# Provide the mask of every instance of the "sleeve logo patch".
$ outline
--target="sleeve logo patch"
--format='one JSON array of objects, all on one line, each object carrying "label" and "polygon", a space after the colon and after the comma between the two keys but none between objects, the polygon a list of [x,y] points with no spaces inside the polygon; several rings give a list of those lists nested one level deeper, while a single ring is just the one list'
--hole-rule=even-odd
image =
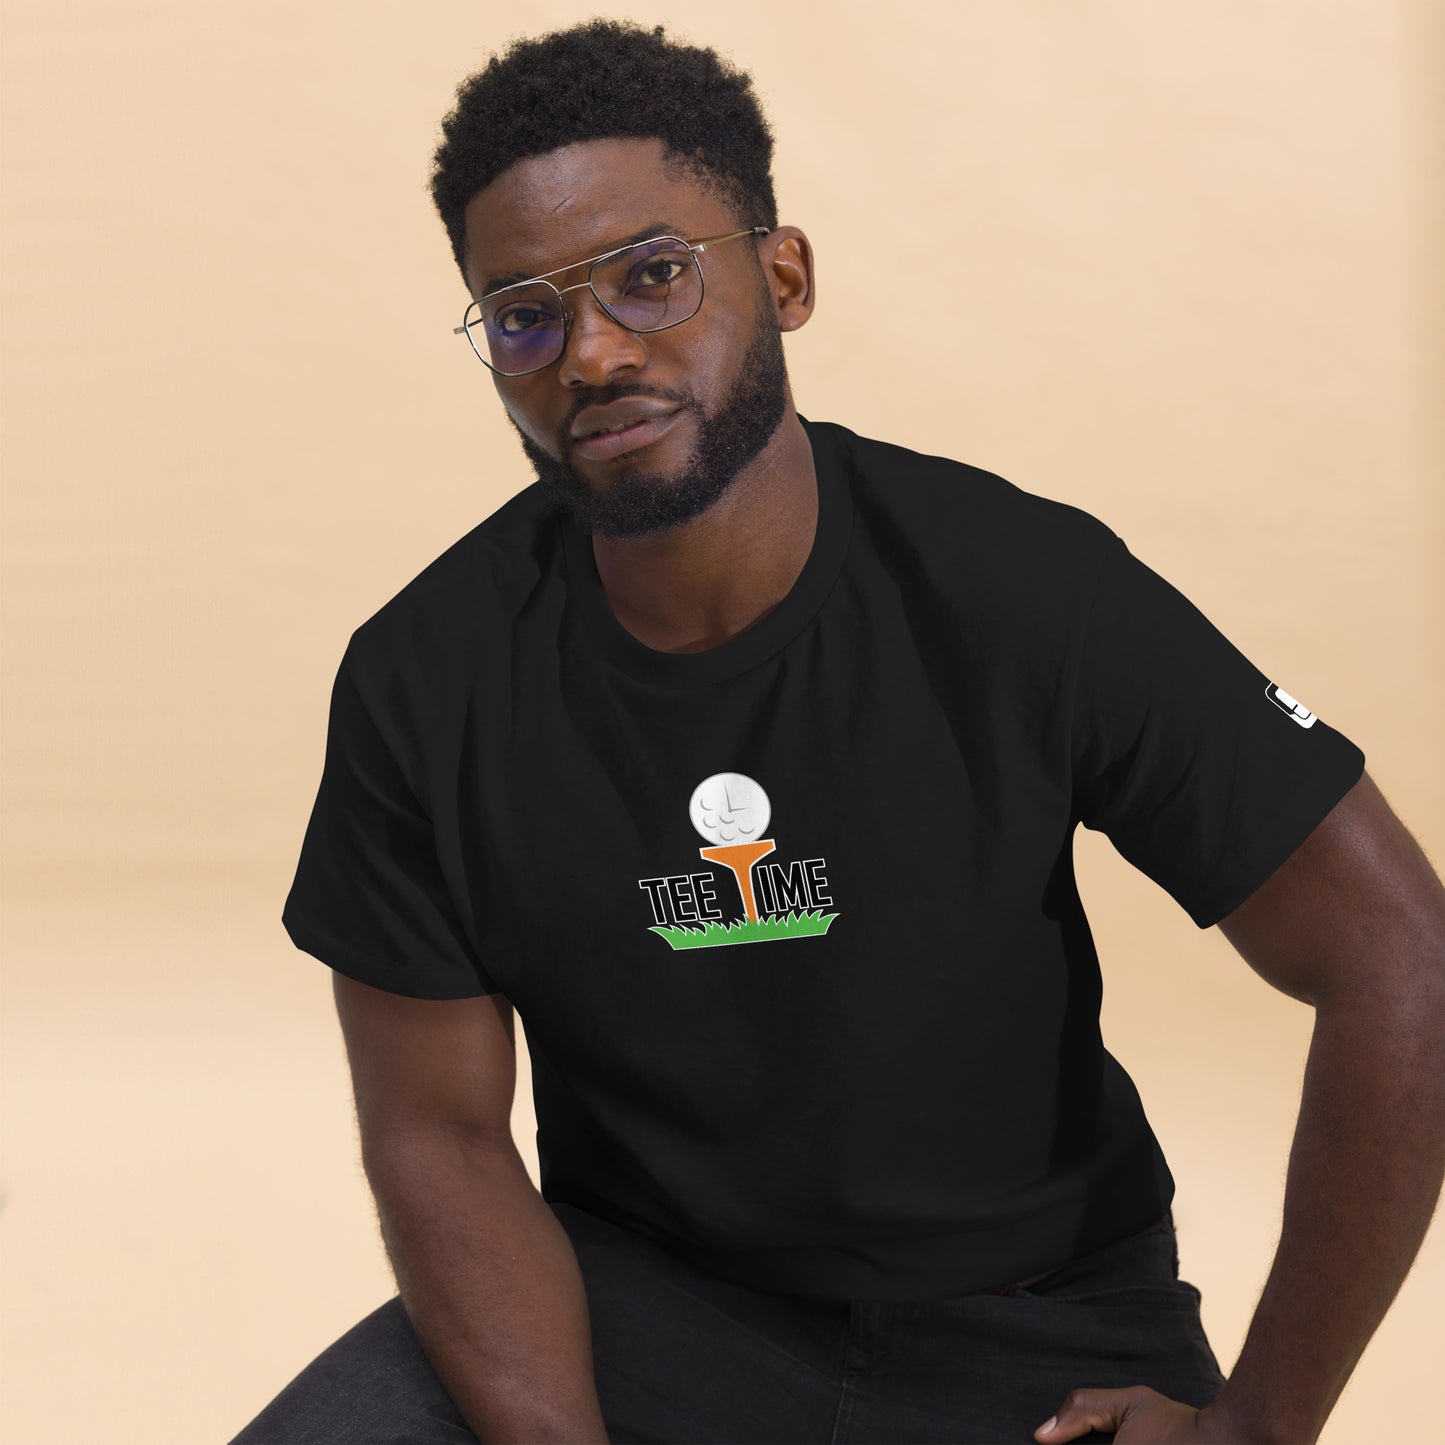
[{"label": "sleeve logo patch", "polygon": [[1287,692],[1270,682],[1265,689],[1267,697],[1296,723],[1303,728],[1312,727],[1317,720],[1317,715]]}]

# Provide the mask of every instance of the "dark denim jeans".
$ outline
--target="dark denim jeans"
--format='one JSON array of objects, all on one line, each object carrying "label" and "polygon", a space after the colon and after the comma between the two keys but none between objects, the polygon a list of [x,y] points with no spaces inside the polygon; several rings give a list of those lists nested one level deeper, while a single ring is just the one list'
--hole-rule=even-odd
[{"label": "dark denim jeans", "polygon": [[[1032,1445],[1034,1431],[1075,1387],[1145,1385],[1198,1408],[1210,1403],[1225,1381],[1200,1323],[1200,1290],[1180,1277],[1172,1211],[1146,1230],[1008,1291],[892,1303],[829,1300],[749,1290],[703,1272],[648,1239],[568,1204],[551,1204],[571,1239],[586,1283],[598,1397],[613,1445],[696,1442],[918,1445],[947,1442]],[[397,1295],[367,1316],[308,1364],[229,1445],[477,1445],[425,1356]],[[1079,1440],[1111,1441],[1114,1433],[1091,1431]]]}]

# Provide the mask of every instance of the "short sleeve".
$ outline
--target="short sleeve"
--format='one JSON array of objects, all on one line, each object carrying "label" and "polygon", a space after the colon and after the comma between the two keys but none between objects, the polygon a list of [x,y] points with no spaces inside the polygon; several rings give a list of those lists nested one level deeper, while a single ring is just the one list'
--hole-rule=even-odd
[{"label": "short sleeve", "polygon": [[348,649],[333,683],[321,781],[305,832],[294,880],[283,908],[282,923],[294,944],[339,972],[371,986],[412,997],[443,1000],[479,996],[499,991],[467,941],[440,867],[433,828],[356,686]]},{"label": "short sleeve", "polygon": [[1181,593],[1132,554],[1120,537],[1110,534],[1083,631],[1073,704],[1073,795],[1075,816],[1087,827],[1105,833],[1122,856],[1170,893],[1200,928],[1210,927],[1236,908],[1280,866],[1364,773],[1363,751],[1258,669]]}]

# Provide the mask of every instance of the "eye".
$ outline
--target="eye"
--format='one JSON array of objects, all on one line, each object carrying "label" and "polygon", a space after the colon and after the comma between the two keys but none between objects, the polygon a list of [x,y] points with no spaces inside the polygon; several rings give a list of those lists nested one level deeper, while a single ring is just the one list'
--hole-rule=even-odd
[{"label": "eye", "polygon": [[678,279],[679,275],[687,269],[687,263],[674,257],[657,256],[638,266],[629,279],[629,290],[639,287],[668,286]]},{"label": "eye", "polygon": [[494,320],[495,327],[505,335],[515,335],[545,324],[551,318],[544,309],[534,304],[518,304],[507,308],[500,312]]}]

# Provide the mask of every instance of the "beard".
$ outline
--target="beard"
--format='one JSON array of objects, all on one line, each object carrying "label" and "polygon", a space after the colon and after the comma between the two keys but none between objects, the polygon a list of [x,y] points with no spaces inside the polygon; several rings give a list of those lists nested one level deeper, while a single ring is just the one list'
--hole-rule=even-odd
[{"label": "beard", "polygon": [[[584,533],[616,538],[634,538],[686,522],[707,511],[733,483],[737,475],[772,439],[785,414],[789,388],[780,333],[768,311],[760,306],[758,320],[739,368],[737,379],[715,412],[708,414],[687,396],[665,396],[698,417],[697,441],[677,474],[653,471],[623,457],[610,466],[608,478],[598,491],[564,459],[571,448],[565,443],[560,459],[542,450],[504,409],[538,478]],[[660,394],[633,390],[602,395],[588,400],[606,404],[632,396]]]}]

